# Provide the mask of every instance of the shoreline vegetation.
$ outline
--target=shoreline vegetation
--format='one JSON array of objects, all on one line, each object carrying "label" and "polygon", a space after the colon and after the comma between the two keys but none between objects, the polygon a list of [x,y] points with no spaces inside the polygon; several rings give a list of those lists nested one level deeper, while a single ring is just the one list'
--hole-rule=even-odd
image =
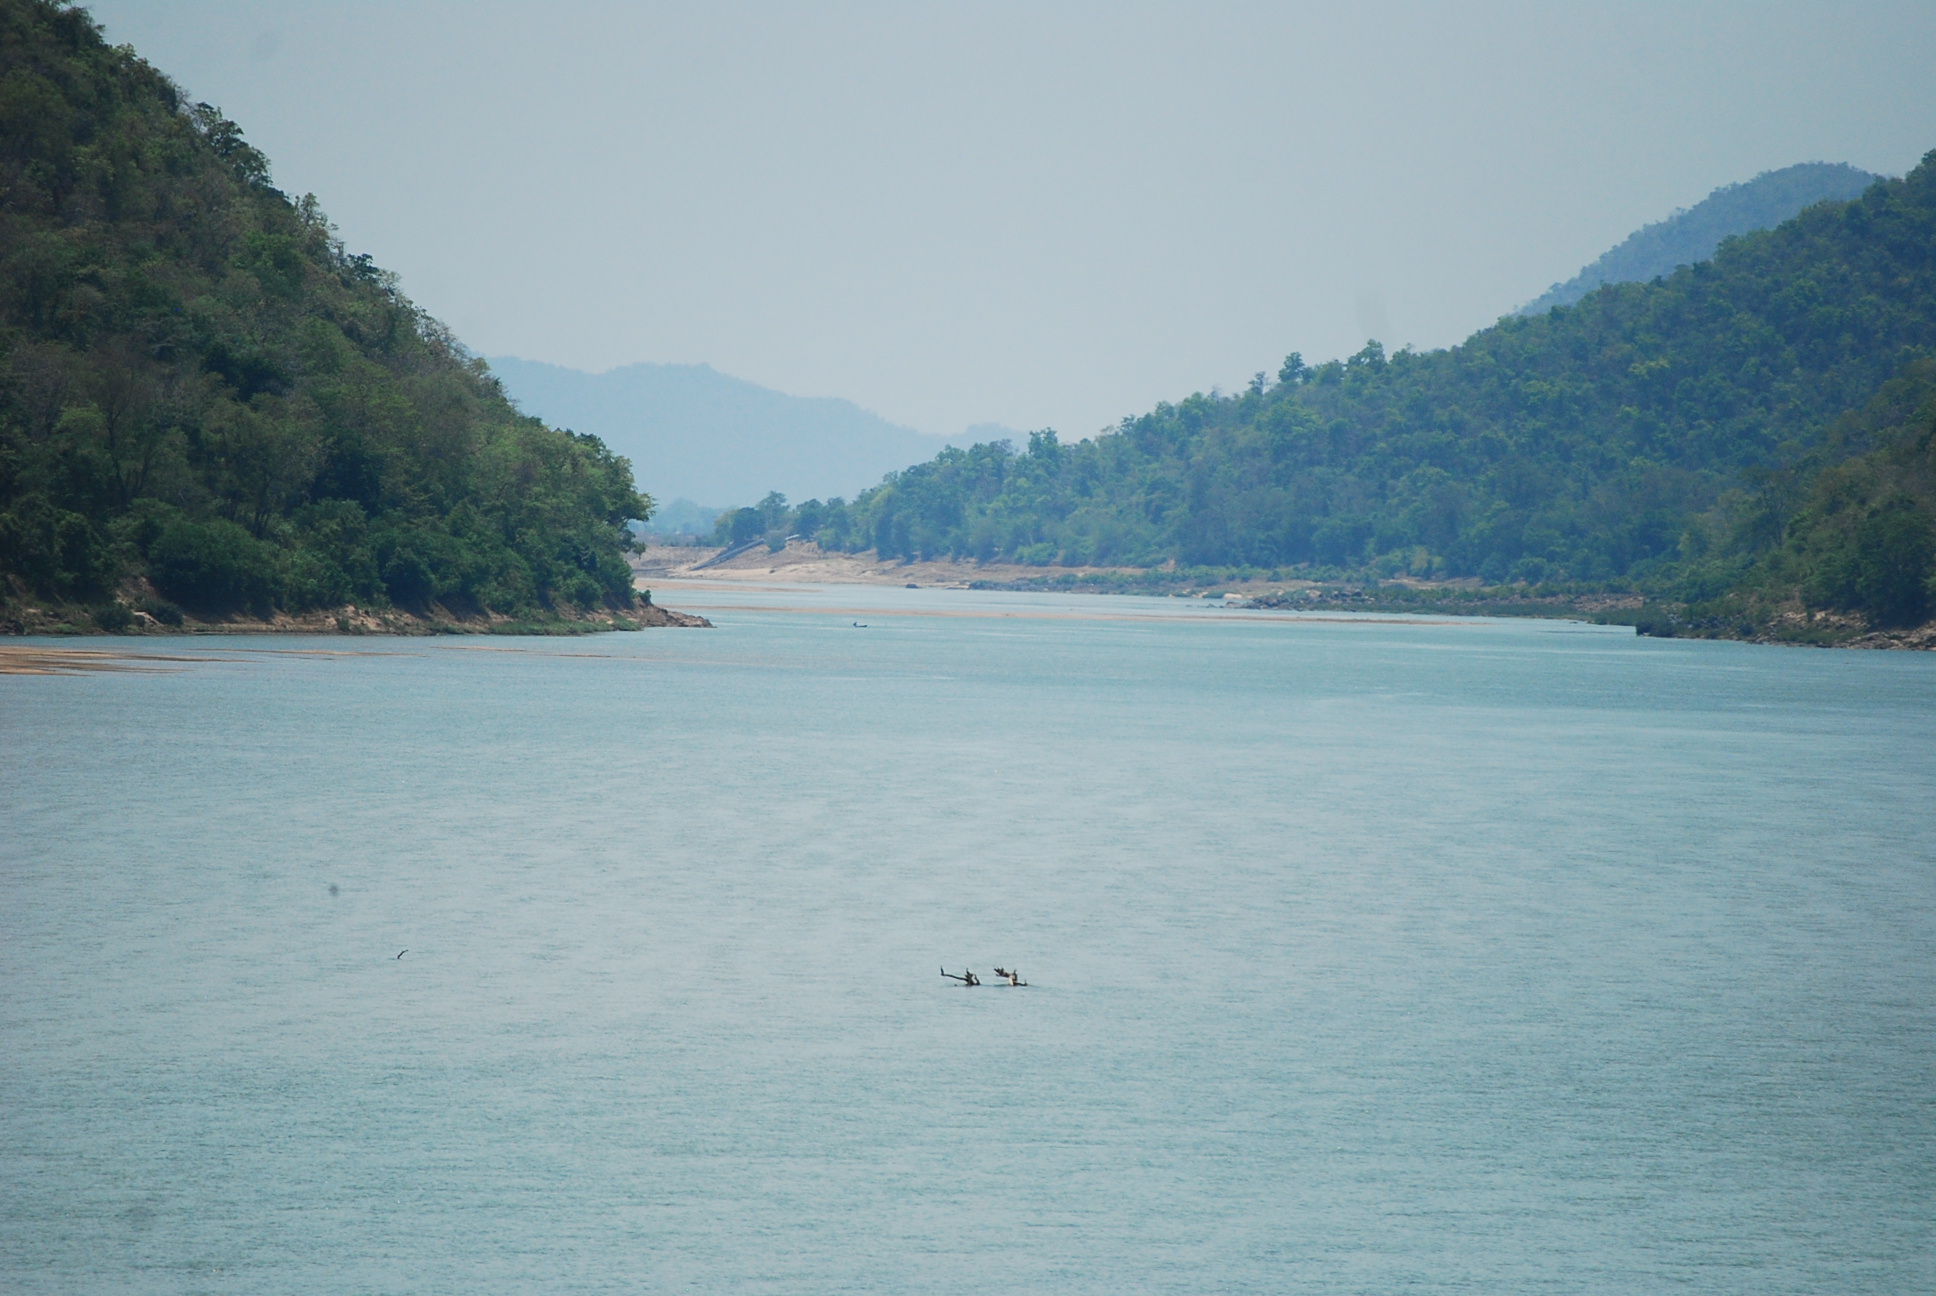
[{"label": "shoreline vegetation", "polygon": [[1070,444],[1051,430],[939,453],[847,501],[766,499],[716,518],[713,551],[641,557],[633,533],[657,507],[605,442],[521,413],[488,365],[402,292],[396,276],[346,248],[313,195],[286,195],[239,127],[58,0],[0,0],[0,5],[0,634],[578,633],[706,623],[639,601],[637,581],[758,566],[805,578],[1026,590],[1244,596],[1251,606],[1589,618],[1654,635],[1832,646],[1936,647],[1936,157],[1845,202],[1820,201],[1778,227],[1724,240],[1713,257],[1648,282],[1609,284],[1542,314],[1509,318],[1444,351],[1387,353],[1375,339],[1354,356],[1309,366],[1297,352],[1238,394],[1198,393]]},{"label": "shoreline vegetation", "polygon": [[1258,592],[1374,606],[1622,617],[1646,633],[1811,644],[1927,645],[1936,608],[1936,151],[1902,179],[1878,179],[1850,201],[1819,201],[1777,227],[1723,239],[1713,256],[1646,282],[1610,283],[1541,314],[1508,317],[1446,350],[1387,352],[1375,339],[1350,358],[1311,365],[1296,353],[1237,393],[1200,392],[1070,443],[1048,430],[942,452],[849,499],[790,501],[778,493],[718,516],[712,543],[781,546],[797,538],[880,561],[945,561],[1021,569],[993,579],[1015,588],[1133,589],[1164,594],[1232,580]]},{"label": "shoreline vegetation", "polygon": [[567,633],[700,623],[638,601],[627,564],[632,522],[650,520],[655,502],[637,489],[631,464],[600,441],[521,413],[486,364],[402,292],[396,276],[346,248],[313,195],[294,197],[273,186],[269,162],[214,105],[196,102],[129,48],[109,46],[85,10],[48,0],[0,0],[0,498],[0,633]]},{"label": "shoreline vegetation", "polygon": [[659,607],[645,589],[629,608],[558,608],[545,613],[523,615],[452,609],[436,605],[412,610],[390,607],[364,608],[354,604],[257,615],[246,612],[223,615],[196,615],[136,587],[114,602],[93,606],[54,603],[44,607],[20,599],[0,608],[0,636],[130,635],[135,636],[212,636],[258,634],[432,635],[509,635],[570,636],[660,628],[711,628],[708,618]]},{"label": "shoreline vegetation", "polygon": [[1936,619],[1911,627],[1875,628],[1859,615],[1809,607],[1799,598],[1757,609],[1756,619],[1728,618],[1723,610],[1653,597],[1640,590],[1611,583],[1568,586],[1560,583],[1488,585],[1478,579],[1432,581],[1413,578],[1380,579],[1336,571],[1172,566],[1155,568],[1048,568],[975,560],[882,558],[875,552],[832,551],[796,537],[774,550],[761,545],[719,562],[726,548],[649,545],[631,557],[638,577],[659,582],[861,585],[1026,592],[1121,594],[1198,598],[1241,609],[1560,619],[1633,627],[1643,637],[1721,639],[1790,646],[1936,651]]}]

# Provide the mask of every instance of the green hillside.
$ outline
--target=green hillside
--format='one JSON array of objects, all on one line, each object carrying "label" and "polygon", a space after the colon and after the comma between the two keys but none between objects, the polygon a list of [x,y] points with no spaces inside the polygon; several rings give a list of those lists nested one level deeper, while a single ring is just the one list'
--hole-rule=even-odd
[{"label": "green hillside", "polygon": [[525,615],[633,603],[620,526],[651,507],[634,489],[629,465],[594,438],[557,431],[516,413],[484,366],[399,291],[394,278],[343,247],[312,197],[294,201],[272,186],[268,163],[215,108],[185,102],[176,86],[125,48],[110,48],[84,12],[41,0],[0,0],[0,602],[94,606],[102,624],[126,624],[131,602],[178,622],[180,606],[208,616],[343,606]]},{"label": "green hillside", "polygon": [[1605,283],[1643,282],[1671,273],[1679,267],[1710,259],[1724,239],[1775,227],[1817,202],[1852,200],[1879,177],[1848,164],[1805,163],[1762,173],[1748,181],[1719,187],[1699,203],[1634,232],[1571,279],[1551,288],[1517,313],[1538,314],[1560,305],[1570,305]]},{"label": "green hillside", "polygon": [[[1866,405],[1836,421],[1823,445],[1810,461],[1768,480],[1758,500],[1760,507],[1740,510],[1725,520],[1748,534],[1720,532],[1714,546],[1734,558],[1723,563],[1725,582],[1712,579],[1712,569],[1693,563],[1678,592],[1689,601],[1673,628],[1682,634],[1743,634],[1770,628],[1779,638],[1830,641],[1843,637],[1852,614],[1860,628],[1886,631],[1921,625],[1936,613],[1936,360],[1918,359],[1886,385]],[[1743,575],[1725,568],[1753,558]]]},{"label": "green hillside", "polygon": [[1654,283],[1611,285],[1542,316],[1507,319],[1449,350],[1389,355],[1374,341],[1353,357],[1312,367],[1293,354],[1272,384],[1263,376],[1238,395],[1197,394],[1074,444],[1037,432],[1024,450],[1001,443],[949,450],[849,502],[810,502],[780,518],[727,514],[721,529],[756,533],[761,526],[813,535],[824,545],[896,556],[954,556],[1045,564],[1183,565],[1641,588],[1693,602],[1730,590],[1790,535],[1789,518],[1837,450],[1830,429],[1936,348],[1936,154],[1904,179],[1879,181],[1849,204],[1819,204],[1775,229],[1725,241],[1715,257]]}]

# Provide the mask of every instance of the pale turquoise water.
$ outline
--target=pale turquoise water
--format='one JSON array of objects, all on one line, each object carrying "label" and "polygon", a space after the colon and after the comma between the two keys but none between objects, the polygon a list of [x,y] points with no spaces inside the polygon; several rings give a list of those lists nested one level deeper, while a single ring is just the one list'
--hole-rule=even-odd
[{"label": "pale turquoise water", "polygon": [[[660,596],[675,606],[712,605],[720,628],[567,641],[149,640],[137,649],[224,657],[168,673],[0,678],[0,1289],[10,1292],[1059,1292],[1910,1293],[1936,1288],[1936,659],[1640,640],[1618,631],[1547,623],[1309,624],[1153,600],[835,590]],[[936,968],[1015,963],[1031,988],[952,990]],[[1053,616],[882,616],[939,609]]]}]

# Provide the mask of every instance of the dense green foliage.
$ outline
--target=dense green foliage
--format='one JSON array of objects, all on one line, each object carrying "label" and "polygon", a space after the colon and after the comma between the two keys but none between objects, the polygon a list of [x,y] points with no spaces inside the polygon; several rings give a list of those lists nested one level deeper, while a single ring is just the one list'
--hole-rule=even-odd
[{"label": "dense green foliage", "polygon": [[1822,447],[1805,464],[1769,484],[1763,498],[1774,506],[1738,510],[1728,522],[1751,531],[1779,527],[1765,547],[1736,542],[1726,547],[1736,555],[1759,550],[1751,564],[1720,596],[1700,599],[1702,571],[1697,567],[1684,583],[1696,597],[1686,617],[1695,631],[1778,624],[1784,610],[1795,607],[1858,614],[1870,627],[1891,628],[1918,625],[1936,613],[1936,359],[1912,363],[1861,409],[1838,420]]},{"label": "dense green foliage", "polygon": [[1535,314],[1575,302],[1605,283],[1643,282],[1672,273],[1676,268],[1710,259],[1724,239],[1778,226],[1814,203],[1825,200],[1846,201],[1856,197],[1878,177],[1847,164],[1806,163],[1762,173],[1749,181],[1720,187],[1696,205],[1636,231],[1563,284],[1557,284],[1517,313]]},{"label": "dense green foliage", "polygon": [[[829,546],[900,556],[952,556],[1064,565],[1327,567],[1391,576],[1479,577],[1491,582],[1630,582],[1711,597],[1732,586],[1788,534],[1787,521],[1830,448],[1828,429],[1918,359],[1936,352],[1936,154],[1903,180],[1878,182],[1849,204],[1818,204],[1776,229],[1726,241],[1715,258],[1650,284],[1608,285],[1574,306],[1505,321],[1446,351],[1389,355],[1375,342],[1347,360],[1310,367],[1293,354],[1272,385],[1262,376],[1237,396],[1195,395],[1072,445],[1039,431],[1021,451],[1003,442],[949,450],[855,499],[726,514],[721,535],[804,533]],[[1876,521],[1865,544],[1913,544],[1914,523]]]},{"label": "dense green foliage", "polygon": [[312,198],[293,202],[270,185],[268,162],[211,106],[185,104],[175,86],[125,48],[109,48],[85,13],[42,0],[0,0],[0,586],[58,601],[99,603],[144,574],[165,597],[204,613],[361,604],[505,611],[632,603],[622,525],[651,507],[634,489],[629,465],[599,443],[518,415],[485,367],[398,291],[394,278],[344,249]]}]

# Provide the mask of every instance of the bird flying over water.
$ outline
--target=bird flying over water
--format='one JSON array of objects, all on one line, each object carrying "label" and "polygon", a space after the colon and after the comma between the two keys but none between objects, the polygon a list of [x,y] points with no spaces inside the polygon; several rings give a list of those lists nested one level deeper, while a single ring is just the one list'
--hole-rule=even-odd
[{"label": "bird flying over water", "polygon": [[395,957],[395,959],[400,960],[404,954],[408,952],[407,948],[399,951],[399,952]]}]

